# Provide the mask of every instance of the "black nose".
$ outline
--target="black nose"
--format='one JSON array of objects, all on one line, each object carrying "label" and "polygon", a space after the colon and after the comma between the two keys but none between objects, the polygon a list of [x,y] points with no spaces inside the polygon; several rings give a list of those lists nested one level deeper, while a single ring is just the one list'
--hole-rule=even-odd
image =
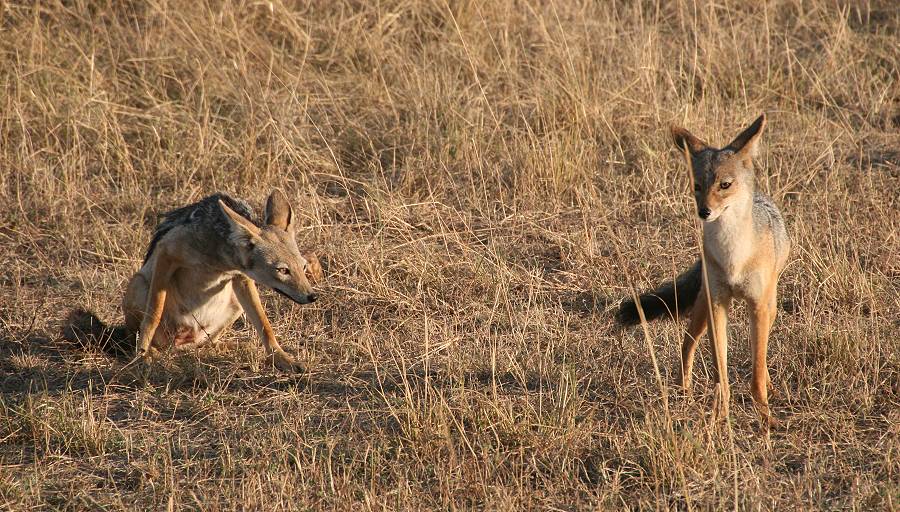
[{"label": "black nose", "polygon": [[317,295],[315,294],[309,294],[307,297],[309,302],[311,303],[316,301],[317,297]]},{"label": "black nose", "polygon": [[707,219],[711,214],[711,210],[707,207],[703,207],[698,210],[698,215],[703,219]]}]

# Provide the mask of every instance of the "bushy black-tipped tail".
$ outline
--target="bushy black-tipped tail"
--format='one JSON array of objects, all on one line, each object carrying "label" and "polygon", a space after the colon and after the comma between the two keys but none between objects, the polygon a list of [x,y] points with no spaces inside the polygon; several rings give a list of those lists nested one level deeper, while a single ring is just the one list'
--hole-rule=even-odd
[{"label": "bushy black-tipped tail", "polygon": [[[676,278],[674,282],[665,283],[657,289],[639,296],[640,304],[647,322],[663,317],[674,318],[678,315],[682,315],[691,309],[701,289],[702,283],[702,273],[701,261],[698,260],[695,264]],[[635,325],[641,322],[637,307],[631,296],[621,302],[617,315],[617,320],[623,325]]]},{"label": "bushy black-tipped tail", "polygon": [[80,344],[83,348],[98,348],[104,352],[119,357],[126,357],[132,354],[135,349],[136,343],[136,335],[124,326],[108,326],[93,313],[83,309],[76,309],[71,311],[63,327],[62,336],[66,340]]}]

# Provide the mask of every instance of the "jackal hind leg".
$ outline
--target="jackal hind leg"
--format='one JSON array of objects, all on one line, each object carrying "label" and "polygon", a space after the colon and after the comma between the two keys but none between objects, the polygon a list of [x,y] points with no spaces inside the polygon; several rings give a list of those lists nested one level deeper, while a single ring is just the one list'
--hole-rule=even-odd
[{"label": "jackal hind leg", "polygon": [[[133,275],[129,281],[126,290],[122,303],[122,308],[126,329],[131,333],[139,333],[146,312],[150,284],[147,278],[142,274],[138,272]],[[155,349],[151,344],[148,348],[150,357],[154,356]],[[140,347],[134,346],[136,352]]]},{"label": "jackal hind leg", "polygon": [[129,281],[126,290],[122,303],[122,308],[126,327],[131,330],[136,332],[140,327],[146,307],[147,297],[149,289],[149,283],[145,277],[139,273],[135,273]]},{"label": "jackal hind leg", "polygon": [[[170,288],[173,273],[178,267],[178,262],[161,247],[157,249],[158,253],[155,257],[155,263],[153,267],[146,297],[146,306],[140,324],[137,351],[137,357],[146,358],[150,356],[150,346],[162,319],[164,311],[168,289]],[[139,281],[135,286],[140,286]]]}]

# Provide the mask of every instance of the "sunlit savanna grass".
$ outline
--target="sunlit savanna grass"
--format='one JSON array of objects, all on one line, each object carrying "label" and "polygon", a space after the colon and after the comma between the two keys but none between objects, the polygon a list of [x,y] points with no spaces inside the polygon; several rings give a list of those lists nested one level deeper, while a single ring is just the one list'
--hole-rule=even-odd
[{"label": "sunlit savanna grass", "polygon": [[[110,1],[0,2],[0,509],[521,509],[891,509],[900,506],[900,33],[900,10],[890,1],[665,2],[409,1],[220,2]],[[274,186],[288,193],[300,218],[299,240],[318,251],[328,268],[320,302],[299,308],[266,291],[264,301],[280,341],[309,365],[310,374],[295,379],[266,369],[255,333],[243,326],[225,337],[248,342],[246,350],[168,356],[144,373],[57,339],[67,310],[83,305],[116,322],[125,281],[139,266],[157,214],[221,189],[259,205]],[[758,170],[759,183],[782,207],[796,247],[784,277],[769,357],[781,427],[765,434],[750,402],[747,317],[740,307],[732,317],[729,375],[733,385],[730,423],[713,420],[708,345],[702,344],[692,398],[681,397],[674,385],[682,325],[652,324],[649,331],[616,329],[611,314],[620,298],[671,277],[698,256],[685,166],[667,138],[668,123],[679,122],[715,144],[723,144],[763,111],[770,117]]]}]

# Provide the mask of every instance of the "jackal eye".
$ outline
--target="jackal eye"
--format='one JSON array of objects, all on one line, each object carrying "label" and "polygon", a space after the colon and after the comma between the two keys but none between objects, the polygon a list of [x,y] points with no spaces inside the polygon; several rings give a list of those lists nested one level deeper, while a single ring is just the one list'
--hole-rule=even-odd
[{"label": "jackal eye", "polygon": [[290,269],[286,267],[280,267],[276,268],[276,273],[286,276],[291,274]]},{"label": "jackal eye", "polygon": [[731,186],[732,182],[723,182],[721,183],[720,184],[720,189],[724,190],[729,188]]}]

